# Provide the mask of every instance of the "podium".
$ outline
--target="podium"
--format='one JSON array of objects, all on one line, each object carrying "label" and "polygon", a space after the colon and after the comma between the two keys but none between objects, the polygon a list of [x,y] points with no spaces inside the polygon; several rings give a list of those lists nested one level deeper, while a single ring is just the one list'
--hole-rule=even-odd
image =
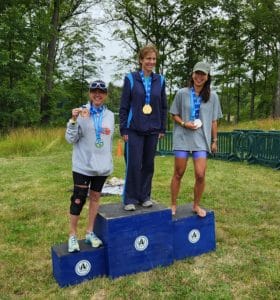
[{"label": "podium", "polygon": [[215,219],[213,211],[207,211],[206,217],[201,218],[192,212],[192,203],[177,207],[176,215],[173,218],[173,237],[174,259],[177,260],[189,257],[195,256],[215,250],[216,246],[215,231]]},{"label": "podium", "polygon": [[60,287],[77,284],[83,281],[92,279],[96,277],[106,275],[106,266],[105,251],[104,247],[98,248],[93,248],[89,245],[85,243],[85,240],[80,240],[79,243],[80,248],[80,252],[70,253],[68,251],[68,243],[64,243],[59,245],[53,246],[51,250],[52,258],[53,274]]},{"label": "podium", "polygon": [[94,230],[104,243],[106,251],[107,263],[107,274],[112,278],[142,271],[146,271],[158,266],[165,266],[173,262],[172,227],[172,219],[171,210],[159,204],[155,204],[150,208],[137,207],[136,211],[126,212],[120,204],[109,204],[101,206],[96,221]]},{"label": "podium", "polygon": [[67,253],[67,244],[56,245],[52,247],[53,274],[58,284],[62,287],[79,283],[85,280],[89,280],[99,276],[106,276],[113,278],[143,271],[147,271],[158,266],[167,266],[173,263],[173,261],[188,257],[195,256],[215,250],[216,245],[215,236],[215,220],[213,211],[207,211],[206,218],[201,218],[192,212],[192,203],[177,207],[176,215],[172,216],[171,209],[156,203],[150,208],[144,208],[140,206],[136,206],[136,211],[124,211],[123,206],[119,203],[101,205],[96,220],[94,230],[97,235],[103,242],[103,247],[95,249],[84,243],[84,239],[79,241],[81,251],[74,253]]}]

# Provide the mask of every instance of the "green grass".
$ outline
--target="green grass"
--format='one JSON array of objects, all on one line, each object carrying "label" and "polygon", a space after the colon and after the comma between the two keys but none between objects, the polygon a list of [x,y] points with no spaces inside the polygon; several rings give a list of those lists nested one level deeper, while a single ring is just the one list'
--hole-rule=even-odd
[{"label": "green grass", "polygon": [[21,128],[12,131],[7,135],[3,137],[0,141],[0,157],[28,156],[49,154],[55,152],[61,151],[65,151],[65,137],[64,139],[65,129],[63,128],[55,128],[51,129],[45,128]]},{"label": "green grass", "polygon": [[[170,266],[111,280],[106,277],[96,279],[74,286],[61,289],[53,278],[50,250],[52,246],[66,241],[68,233],[68,215],[70,191],[72,187],[71,162],[71,148],[63,140],[64,129],[57,129],[50,133],[44,132],[43,137],[45,142],[40,142],[36,130],[33,131],[33,139],[44,146],[34,147],[22,156],[20,152],[3,154],[3,145],[8,143],[9,137],[0,142],[0,226],[0,299],[158,299],[279,299],[280,283],[280,241],[279,236],[280,220],[279,216],[280,206],[279,192],[280,188],[279,172],[269,168],[243,163],[234,163],[212,160],[208,160],[207,183],[202,202],[204,206],[214,210],[216,221],[216,235],[217,247],[216,251],[193,258],[177,261]],[[156,169],[153,182],[153,198],[168,206],[170,201],[169,185],[173,170],[173,157],[156,157]],[[183,204],[192,200],[193,174],[193,167],[191,162],[184,177],[178,204]],[[124,163],[122,158],[114,157],[115,168],[113,176],[124,178]],[[83,237],[86,224],[86,205],[79,226],[79,237]],[[113,196],[102,197],[102,203],[119,202],[121,197]],[[46,145],[52,145],[49,149],[42,151]],[[60,142],[52,143],[58,136]],[[116,148],[117,136],[114,144]]]},{"label": "green grass", "polygon": [[222,131],[231,131],[235,129],[245,129],[254,130],[259,129],[267,131],[268,130],[275,130],[279,131],[280,129],[280,119],[275,119],[269,118],[271,119],[258,119],[250,121],[242,121],[237,124],[232,123],[230,124],[223,122],[219,125],[219,130]]}]

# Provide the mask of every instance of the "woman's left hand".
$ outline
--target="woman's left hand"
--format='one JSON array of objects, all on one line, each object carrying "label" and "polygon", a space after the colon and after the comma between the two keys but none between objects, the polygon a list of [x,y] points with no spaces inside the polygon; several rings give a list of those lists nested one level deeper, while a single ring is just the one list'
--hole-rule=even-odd
[{"label": "woman's left hand", "polygon": [[163,133],[159,133],[158,139],[159,138],[160,139],[164,137],[165,134]]},{"label": "woman's left hand", "polygon": [[106,135],[109,135],[110,133],[110,128],[105,128],[107,127],[103,128],[102,129],[102,133]]},{"label": "woman's left hand", "polygon": [[211,151],[214,153],[216,153],[218,149],[217,142],[212,142],[211,147]]}]

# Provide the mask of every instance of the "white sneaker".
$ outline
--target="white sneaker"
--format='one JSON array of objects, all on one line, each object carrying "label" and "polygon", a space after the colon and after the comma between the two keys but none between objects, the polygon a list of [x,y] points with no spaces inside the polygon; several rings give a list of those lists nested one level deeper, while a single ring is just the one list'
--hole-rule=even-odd
[{"label": "white sneaker", "polygon": [[142,203],[142,207],[147,208],[152,207],[153,206],[153,202],[150,200],[146,200],[146,201]]},{"label": "white sneaker", "polygon": [[135,211],[135,209],[136,209],[134,204],[128,204],[124,206],[124,210],[129,211]]},{"label": "white sneaker", "polygon": [[77,239],[76,236],[70,236],[68,242],[68,252],[73,253],[71,252],[76,252],[80,251],[79,244]]},{"label": "white sneaker", "polygon": [[97,248],[103,245],[103,242],[93,233],[95,232],[91,232],[86,234],[85,243],[90,244],[93,248]]}]

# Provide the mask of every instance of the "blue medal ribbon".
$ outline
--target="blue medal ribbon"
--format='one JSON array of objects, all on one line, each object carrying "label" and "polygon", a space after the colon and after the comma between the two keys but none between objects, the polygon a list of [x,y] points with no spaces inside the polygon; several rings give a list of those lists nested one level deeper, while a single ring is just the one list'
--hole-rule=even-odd
[{"label": "blue medal ribbon", "polygon": [[191,90],[190,105],[190,121],[194,121],[195,119],[199,119],[200,108],[201,102],[201,97],[196,95],[194,88],[192,86]]},{"label": "blue medal ribbon", "polygon": [[151,85],[152,79],[151,81],[151,76],[150,76],[146,79],[145,80],[144,73],[141,69],[141,71],[139,73],[142,80],[143,85],[145,90],[145,103],[146,105],[150,105],[151,93]]},{"label": "blue medal ribbon", "polygon": [[92,118],[94,127],[95,129],[96,141],[95,143],[97,147],[101,147],[103,146],[103,142],[101,138],[102,128],[102,123],[104,108],[104,106],[99,107],[95,107],[92,105],[91,104],[90,110],[90,114]]}]

